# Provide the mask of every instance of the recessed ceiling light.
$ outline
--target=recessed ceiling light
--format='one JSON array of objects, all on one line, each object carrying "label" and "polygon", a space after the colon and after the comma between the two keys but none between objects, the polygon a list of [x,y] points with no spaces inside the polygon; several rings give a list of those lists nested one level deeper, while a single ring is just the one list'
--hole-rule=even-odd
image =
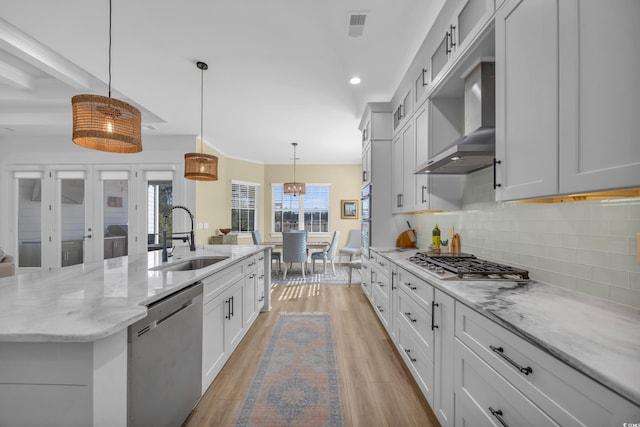
[{"label": "recessed ceiling light", "polygon": [[360,84],[361,80],[359,77],[352,77],[350,80],[350,84],[355,85],[356,85]]}]

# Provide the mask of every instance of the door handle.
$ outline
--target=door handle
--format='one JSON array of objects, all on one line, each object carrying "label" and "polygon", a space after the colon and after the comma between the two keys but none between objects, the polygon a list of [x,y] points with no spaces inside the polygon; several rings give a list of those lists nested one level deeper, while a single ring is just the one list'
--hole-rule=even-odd
[{"label": "door handle", "polygon": [[88,235],[83,236],[83,238],[92,238],[92,235],[90,234]]}]

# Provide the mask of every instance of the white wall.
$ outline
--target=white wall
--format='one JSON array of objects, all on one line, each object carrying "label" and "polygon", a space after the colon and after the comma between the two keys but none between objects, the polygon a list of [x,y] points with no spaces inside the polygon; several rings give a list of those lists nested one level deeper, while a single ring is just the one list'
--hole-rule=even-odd
[{"label": "white wall", "polygon": [[443,239],[448,237],[448,227],[454,226],[461,237],[462,251],[472,253],[479,257],[527,269],[535,280],[572,289],[577,291],[640,308],[640,264],[636,259],[636,234],[640,232],[640,198],[548,204],[540,203],[498,203],[494,201],[492,169],[488,168],[467,176],[464,195],[463,210],[456,212],[407,216],[415,228],[422,225],[423,231],[418,237],[418,247],[428,247],[431,242],[431,232],[436,223],[441,228]]},{"label": "white wall", "polygon": [[[42,168],[52,165],[97,165],[124,169],[158,164],[175,165],[174,192],[174,203],[195,207],[195,185],[193,181],[184,179],[184,153],[194,151],[196,139],[194,135],[182,135],[158,137],[143,135],[143,152],[133,154],[117,154],[85,149],[74,144],[69,136],[29,137],[22,137],[17,133],[0,138],[0,201],[0,219],[0,246],[14,248],[12,233],[13,224],[8,219],[14,217],[16,210],[15,203],[11,198],[13,181],[10,169],[17,165],[37,165]],[[141,229],[139,238],[140,246],[139,250],[146,250],[146,224]],[[135,189],[129,188],[130,194]],[[134,218],[128,218],[130,223]]]}]

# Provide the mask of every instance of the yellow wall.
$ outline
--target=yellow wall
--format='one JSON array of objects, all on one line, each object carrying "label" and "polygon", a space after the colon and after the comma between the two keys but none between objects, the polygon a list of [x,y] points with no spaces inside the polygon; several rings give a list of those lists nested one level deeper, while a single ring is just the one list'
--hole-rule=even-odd
[{"label": "yellow wall", "polygon": [[[352,219],[341,219],[340,211],[341,207],[340,200],[357,200],[360,210],[361,183],[361,164],[337,165],[298,165],[296,167],[296,182],[331,184],[330,195],[330,214],[329,218],[330,232],[337,230],[341,232],[339,247],[346,245],[347,237],[350,229],[360,229],[360,211],[358,211],[358,220]],[[265,170],[265,192],[264,203],[266,215],[262,217],[261,226],[263,236],[268,237],[271,230],[271,211],[270,207],[272,202],[271,191],[271,184],[288,182],[293,180],[293,170],[292,165],[266,165]],[[331,237],[327,237],[325,240],[329,241]]]},{"label": "yellow wall", "polygon": [[[204,152],[218,156],[218,181],[208,182],[196,181],[196,223],[208,223],[209,228],[196,230],[196,244],[207,244],[209,236],[218,235],[218,228],[229,228],[231,224],[231,184],[233,180],[259,184],[259,228],[264,240],[279,240],[271,237],[271,184],[287,182],[293,179],[292,165],[266,165],[224,157],[218,152],[205,145]],[[360,229],[360,220],[340,218],[340,200],[357,200],[359,209],[361,186],[361,164],[350,165],[296,165],[296,180],[301,182],[331,184],[330,197],[330,232],[337,230],[341,231],[340,247],[345,246],[349,229]],[[238,244],[252,244],[251,238],[238,239]],[[331,240],[329,236],[321,240]]]}]

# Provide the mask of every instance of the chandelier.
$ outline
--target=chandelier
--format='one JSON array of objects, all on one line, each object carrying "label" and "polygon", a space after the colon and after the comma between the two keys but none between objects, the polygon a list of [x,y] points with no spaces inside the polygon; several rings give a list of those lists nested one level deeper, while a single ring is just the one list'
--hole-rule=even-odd
[{"label": "chandelier", "polygon": [[185,153],[185,172],[184,177],[191,180],[212,181],[218,180],[218,158],[213,155],[203,153],[204,138],[203,133],[203,79],[204,71],[208,69],[208,65],[203,62],[197,62],[197,66],[201,71],[201,118],[200,138],[201,148],[200,153],[195,152],[191,153]]},{"label": "chandelier", "polygon": [[72,105],[73,123],[72,139],[75,144],[91,149],[102,151],[120,153],[136,153],[142,151],[141,130],[141,115],[139,110],[125,102],[111,98],[111,41],[112,19],[112,0],[109,0],[109,10],[108,81],[108,97],[91,94],[85,94],[73,96],[71,101]]},{"label": "chandelier", "polygon": [[306,190],[305,184],[303,183],[296,182],[295,176],[296,168],[296,159],[297,161],[296,152],[296,148],[298,144],[295,142],[291,144],[294,148],[293,167],[293,182],[289,182],[284,184],[284,194],[295,195],[293,196],[300,195],[304,195]]}]

